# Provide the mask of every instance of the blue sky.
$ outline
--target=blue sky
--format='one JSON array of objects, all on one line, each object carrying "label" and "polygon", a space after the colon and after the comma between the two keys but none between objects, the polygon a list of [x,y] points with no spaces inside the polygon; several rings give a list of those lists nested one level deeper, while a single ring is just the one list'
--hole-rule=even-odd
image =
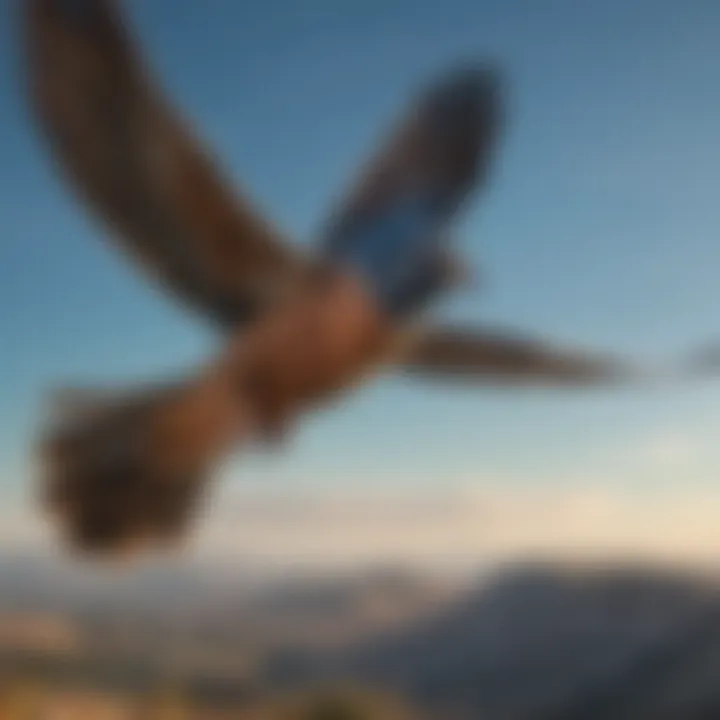
[{"label": "blue sky", "polygon": [[[483,287],[448,298],[437,313],[459,320],[509,326],[572,344],[618,350],[646,358],[665,358],[720,334],[720,146],[719,5],[711,0],[606,0],[601,3],[555,0],[539,3],[502,0],[244,0],[133,0],[125,3],[163,85],[222,158],[227,169],[297,243],[307,243],[417,86],[460,58],[489,57],[502,67],[508,83],[508,124],[490,190],[477,199],[458,227],[458,248],[483,276]],[[657,468],[634,471],[622,458],[666,437],[688,449],[704,438],[702,451],[664,469],[667,482],[711,482],[720,464],[712,433],[720,427],[719,386],[586,393],[433,387],[388,378],[372,384],[339,408],[309,419],[278,458],[249,458],[232,466],[235,482],[364,483],[374,480],[442,484],[454,477],[502,477],[516,483],[555,484],[584,470],[636,484],[657,479]],[[60,382],[143,381],[193,364],[215,348],[208,328],[142,279],[108,244],[56,177],[25,113],[14,26],[17,3],[1,0],[0,15],[0,486],[7,492],[24,487],[29,474],[27,458],[44,391]]]}]

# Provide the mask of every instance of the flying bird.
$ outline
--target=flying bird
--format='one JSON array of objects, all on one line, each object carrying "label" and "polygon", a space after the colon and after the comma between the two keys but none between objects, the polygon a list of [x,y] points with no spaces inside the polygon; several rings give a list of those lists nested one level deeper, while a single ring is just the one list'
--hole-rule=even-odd
[{"label": "flying bird", "polygon": [[302,415],[353,389],[378,372],[390,370],[436,380],[536,383],[575,386],[629,381],[645,375],[623,359],[568,349],[505,332],[430,323],[427,312],[434,302],[462,282],[467,270],[452,250],[449,230],[472,193],[486,184],[503,125],[503,84],[496,68],[482,62],[450,68],[421,91],[318,236],[313,251],[300,252],[257,210],[247,194],[231,187],[220,165],[166,100],[142,56],[116,2],[112,0],[24,0],[27,99],[61,173],[114,240],[143,270],[220,330],[221,348],[203,367],[185,377],[133,390],[69,390],[56,394],[55,416],[41,438],[42,497],[71,547],[101,553],[174,543],[185,536],[219,460],[247,442],[278,443]]}]

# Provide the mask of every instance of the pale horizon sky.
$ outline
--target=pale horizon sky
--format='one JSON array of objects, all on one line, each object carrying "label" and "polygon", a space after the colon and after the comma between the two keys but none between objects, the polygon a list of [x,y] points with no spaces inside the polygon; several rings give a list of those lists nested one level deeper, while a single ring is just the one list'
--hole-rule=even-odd
[{"label": "pale horizon sky", "polygon": [[[484,278],[479,288],[454,295],[437,312],[455,320],[509,327],[584,347],[619,350],[644,358],[666,359],[720,335],[720,147],[719,4],[699,0],[683,3],[660,0],[526,3],[495,0],[309,0],[156,0],[124,2],[164,87],[237,179],[295,242],[310,242],[338,196],[418,86],[448,65],[470,57],[490,58],[502,68],[508,84],[508,122],[489,191],[476,199],[457,229],[457,248]],[[334,409],[307,420],[278,457],[239,457],[227,473],[229,484],[250,489],[264,487],[356,489],[369,485],[440,488],[460,481],[481,491],[499,477],[507,487],[558,490],[572,478],[593,477],[594,487],[719,487],[720,384],[714,383],[659,389],[578,392],[447,387],[384,377]],[[22,98],[15,31],[17,2],[0,1],[0,208],[0,502],[28,490],[29,451],[45,391],[57,384],[147,381],[173,369],[190,368],[216,347],[206,326],[135,273],[60,183],[28,119]],[[645,454],[656,460],[639,468],[623,459]]]}]

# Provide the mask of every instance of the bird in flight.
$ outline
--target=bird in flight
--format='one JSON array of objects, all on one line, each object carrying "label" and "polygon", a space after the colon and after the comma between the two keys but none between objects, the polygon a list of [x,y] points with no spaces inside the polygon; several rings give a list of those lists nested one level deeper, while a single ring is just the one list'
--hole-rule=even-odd
[{"label": "bird in flight", "polygon": [[220,329],[220,349],[204,366],[182,378],[132,390],[69,390],[56,395],[56,417],[43,432],[41,445],[43,499],[69,544],[79,550],[103,553],[171,544],[185,537],[216,465],[227,453],[247,442],[278,442],[302,414],[328,402],[380,371],[392,370],[430,379],[580,386],[633,380],[645,375],[621,359],[566,349],[510,333],[431,323],[426,310],[461,281],[466,271],[451,249],[447,231],[471,193],[486,182],[503,123],[502,84],[496,70],[485,64],[467,64],[449,70],[423,89],[322,230],[312,252],[295,249],[241,192],[233,192],[219,165],[164,98],[114,0],[24,0],[27,95],[38,124],[66,180],[111,235],[141,268]]}]

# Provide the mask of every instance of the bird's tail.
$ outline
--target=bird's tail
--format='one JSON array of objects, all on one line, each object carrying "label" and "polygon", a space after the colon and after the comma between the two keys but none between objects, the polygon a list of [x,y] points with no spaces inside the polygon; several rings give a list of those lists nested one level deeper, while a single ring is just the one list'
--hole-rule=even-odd
[{"label": "bird's tail", "polygon": [[127,552],[140,546],[171,544],[184,536],[198,507],[210,470],[240,430],[237,407],[218,384],[205,379],[129,393],[79,391],[63,391],[55,404],[55,415],[41,441],[42,499],[70,545],[80,551],[95,553]]}]

